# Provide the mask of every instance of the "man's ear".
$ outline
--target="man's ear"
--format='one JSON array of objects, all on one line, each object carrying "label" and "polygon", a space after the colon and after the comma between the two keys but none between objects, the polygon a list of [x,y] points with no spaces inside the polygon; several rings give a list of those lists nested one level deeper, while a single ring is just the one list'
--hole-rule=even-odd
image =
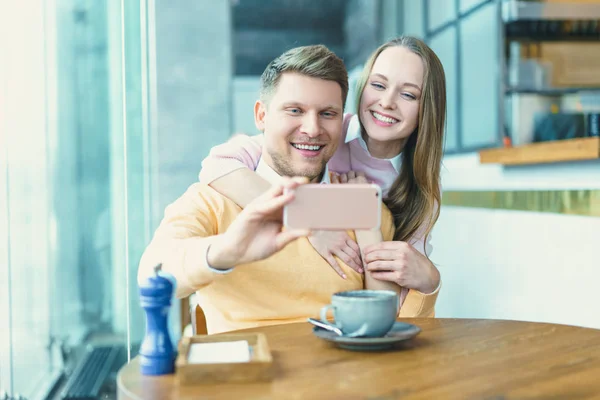
[{"label": "man's ear", "polygon": [[255,101],[254,110],[255,125],[259,131],[264,132],[265,124],[265,118],[267,110],[267,105],[260,100]]}]

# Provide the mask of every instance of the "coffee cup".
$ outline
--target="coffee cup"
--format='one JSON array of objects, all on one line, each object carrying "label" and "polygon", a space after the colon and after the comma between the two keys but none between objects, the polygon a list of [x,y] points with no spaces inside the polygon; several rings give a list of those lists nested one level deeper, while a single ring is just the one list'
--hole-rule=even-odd
[{"label": "coffee cup", "polygon": [[[332,297],[331,304],[323,307],[320,314],[322,322],[336,327],[340,329],[344,335],[356,337],[380,337],[385,335],[392,327],[397,317],[399,306],[399,298],[396,292],[385,290],[356,290],[335,293]],[[327,314],[330,309],[333,313],[333,323],[328,322],[327,318]]]}]

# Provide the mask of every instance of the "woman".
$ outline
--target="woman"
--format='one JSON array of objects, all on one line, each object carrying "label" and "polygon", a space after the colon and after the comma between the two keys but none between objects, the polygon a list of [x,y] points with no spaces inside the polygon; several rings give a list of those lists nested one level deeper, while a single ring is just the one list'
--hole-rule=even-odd
[{"label": "woman", "polygon": [[[329,163],[329,169],[338,173],[332,175],[332,182],[360,182],[366,179],[381,185],[384,195],[384,202],[392,213],[396,229],[394,241],[382,243],[380,234],[371,232],[357,232],[358,245],[344,232],[315,232],[309,239],[317,251],[344,277],[334,255],[359,272],[366,268],[365,281],[368,288],[393,289],[401,293],[401,301],[407,300],[400,315],[433,315],[433,310],[421,310],[424,306],[418,295],[412,300],[408,288],[433,297],[434,304],[440,284],[439,271],[428,258],[427,239],[439,214],[440,192],[440,173],[446,105],[445,77],[442,65],[435,53],[418,38],[403,36],[381,45],[371,56],[365,65],[357,86],[358,106],[357,115],[344,117],[344,140]],[[229,142],[215,148],[203,163],[200,179],[243,206],[268,188],[268,184],[253,172],[260,158],[261,137],[237,136]]]}]

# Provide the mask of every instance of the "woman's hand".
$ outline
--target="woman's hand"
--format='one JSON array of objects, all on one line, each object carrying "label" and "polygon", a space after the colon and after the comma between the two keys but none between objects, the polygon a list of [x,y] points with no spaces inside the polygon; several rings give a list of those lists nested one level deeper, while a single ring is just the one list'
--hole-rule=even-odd
[{"label": "woman's hand", "polygon": [[360,251],[357,243],[344,231],[313,231],[308,237],[309,241],[315,249],[331,266],[343,279],[348,278],[334,257],[336,256],[353,269],[359,273],[363,273],[362,263],[360,255]]},{"label": "woman's hand", "polygon": [[396,241],[389,241],[375,244],[367,247],[363,252],[366,269],[374,279],[393,282],[402,287],[418,290],[420,292],[426,294],[432,293],[438,287],[440,280],[440,274],[436,267],[423,255],[406,242]]},{"label": "woman's hand", "polygon": [[351,183],[355,184],[362,183],[369,183],[364,172],[349,171],[348,173],[344,173],[340,174],[333,172],[331,174],[331,183],[336,184]]}]

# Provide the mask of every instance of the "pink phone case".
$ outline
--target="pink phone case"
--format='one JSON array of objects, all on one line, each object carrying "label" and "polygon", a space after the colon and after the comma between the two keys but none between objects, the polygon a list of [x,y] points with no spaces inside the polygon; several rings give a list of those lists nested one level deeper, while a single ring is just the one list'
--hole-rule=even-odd
[{"label": "pink phone case", "polygon": [[370,184],[307,184],[298,187],[295,191],[295,199],[284,208],[284,226],[291,229],[334,230],[359,230],[379,229],[381,216],[381,190],[378,185]]}]

